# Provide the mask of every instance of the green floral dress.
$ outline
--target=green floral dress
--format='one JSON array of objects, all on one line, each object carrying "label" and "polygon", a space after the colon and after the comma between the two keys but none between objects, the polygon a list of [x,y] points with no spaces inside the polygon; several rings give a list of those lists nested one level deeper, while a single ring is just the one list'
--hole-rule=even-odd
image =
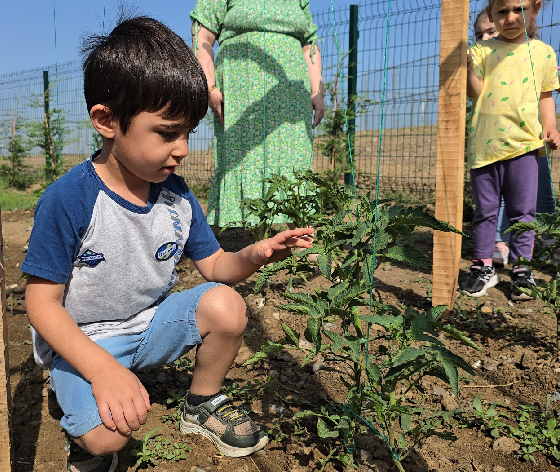
[{"label": "green floral dress", "polygon": [[[219,47],[215,61],[216,85],[224,97],[224,127],[215,119],[214,123],[215,143],[215,170],[209,200],[207,218],[209,223],[221,226],[242,221],[243,216],[240,205],[243,198],[260,198],[267,192],[262,180],[274,174],[290,175],[295,170],[312,169],[312,115],[310,81],[302,47],[311,43],[311,60],[315,49],[317,27],[313,23],[309,8],[309,0],[198,0],[191,16],[196,32],[202,25],[217,36]],[[195,52],[199,45],[195,42]]]}]

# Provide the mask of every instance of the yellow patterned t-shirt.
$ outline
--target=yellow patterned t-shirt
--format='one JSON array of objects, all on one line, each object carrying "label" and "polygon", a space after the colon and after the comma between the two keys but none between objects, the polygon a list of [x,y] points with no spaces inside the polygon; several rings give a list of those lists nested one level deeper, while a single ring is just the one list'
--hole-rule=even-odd
[{"label": "yellow patterned t-shirt", "polygon": [[528,44],[513,44],[493,39],[478,42],[469,49],[476,74],[484,79],[482,91],[475,104],[468,127],[468,168],[479,168],[501,160],[511,159],[543,146],[542,129],[539,119],[539,99],[541,92],[551,91],[560,87],[556,65],[556,55],[551,47],[538,40],[533,40]]}]

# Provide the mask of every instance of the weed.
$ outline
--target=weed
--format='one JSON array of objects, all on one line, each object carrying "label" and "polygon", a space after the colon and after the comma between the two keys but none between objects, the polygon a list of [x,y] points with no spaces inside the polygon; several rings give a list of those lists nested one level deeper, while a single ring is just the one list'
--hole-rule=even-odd
[{"label": "weed", "polygon": [[473,400],[474,409],[471,415],[462,419],[463,427],[475,427],[487,432],[492,438],[498,438],[503,436],[515,439],[521,445],[516,453],[525,460],[535,462],[534,452],[540,452],[560,462],[560,418],[557,413],[553,414],[549,411],[550,395],[547,396],[547,403],[544,411],[535,406],[522,405],[517,408],[511,408],[507,406],[496,404],[485,405],[481,400],[481,396],[477,395]]},{"label": "weed", "polygon": [[187,453],[193,449],[184,444],[173,442],[169,439],[165,439],[160,435],[154,436],[154,434],[162,428],[158,427],[146,434],[142,440],[136,440],[130,454],[138,459],[134,467],[144,467],[150,465],[156,465],[163,460],[169,461],[173,463],[187,458]]}]

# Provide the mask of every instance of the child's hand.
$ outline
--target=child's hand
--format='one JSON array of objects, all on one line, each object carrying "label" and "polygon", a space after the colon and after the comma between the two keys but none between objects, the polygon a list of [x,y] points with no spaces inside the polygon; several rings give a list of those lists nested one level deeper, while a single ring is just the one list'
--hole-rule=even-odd
[{"label": "child's hand", "polygon": [[288,256],[295,247],[304,249],[312,247],[312,237],[308,237],[314,232],[313,228],[296,228],[296,229],[284,231],[271,238],[260,241],[254,244],[250,254],[251,262],[258,265],[263,265],[281,260]]},{"label": "child's hand", "polygon": [[148,393],[135,374],[124,367],[116,368],[112,367],[96,374],[90,381],[92,391],[97,403],[99,414],[104,425],[111,430],[118,430],[121,434],[128,435],[134,430],[138,430],[147,420],[147,410],[151,409]]},{"label": "child's hand", "polygon": [[544,140],[547,144],[548,149],[551,150],[556,150],[560,148],[560,134],[556,129],[553,129],[549,130],[545,130],[543,131],[544,135]]}]

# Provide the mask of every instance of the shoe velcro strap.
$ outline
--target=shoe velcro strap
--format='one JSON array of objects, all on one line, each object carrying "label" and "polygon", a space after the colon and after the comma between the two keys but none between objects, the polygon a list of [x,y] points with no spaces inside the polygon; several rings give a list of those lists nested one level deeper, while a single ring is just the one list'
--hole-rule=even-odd
[{"label": "shoe velcro strap", "polygon": [[215,411],[226,403],[230,403],[232,402],[231,398],[225,395],[221,394],[222,395],[217,396],[213,399],[207,402],[206,401],[205,407],[210,414],[214,413]]}]

